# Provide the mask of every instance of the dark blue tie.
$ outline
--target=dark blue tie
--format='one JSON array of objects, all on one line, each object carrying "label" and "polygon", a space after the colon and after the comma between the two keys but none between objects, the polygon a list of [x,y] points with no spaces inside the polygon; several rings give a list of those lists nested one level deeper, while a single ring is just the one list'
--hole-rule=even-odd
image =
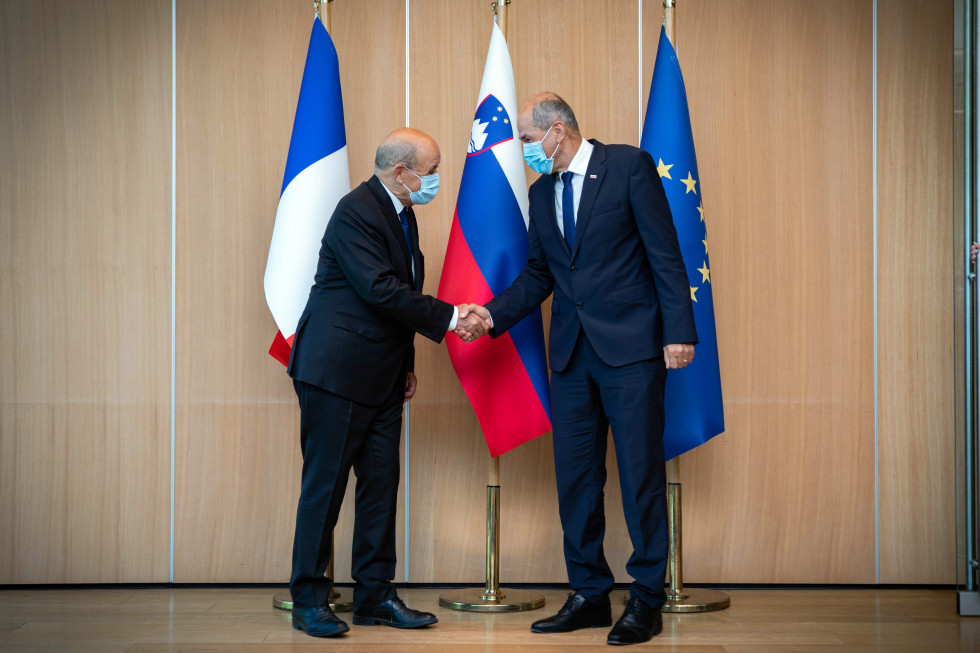
[{"label": "dark blue tie", "polygon": [[563,184],[562,197],[564,237],[571,252],[574,242],[575,221],[574,214],[574,196],[571,181],[574,173],[570,171],[561,173],[561,177]]},{"label": "dark blue tie", "polygon": [[414,254],[413,256],[412,244],[409,225],[405,208],[398,215],[408,249],[410,268],[414,279],[413,262]]}]

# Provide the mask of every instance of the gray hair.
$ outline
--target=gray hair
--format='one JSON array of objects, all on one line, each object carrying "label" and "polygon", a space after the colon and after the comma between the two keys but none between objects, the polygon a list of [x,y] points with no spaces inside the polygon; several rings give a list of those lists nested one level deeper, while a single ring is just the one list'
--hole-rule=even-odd
[{"label": "gray hair", "polygon": [[408,140],[392,138],[385,141],[376,149],[375,164],[375,173],[379,174],[388,171],[398,164],[402,164],[411,169],[416,166],[418,154],[416,144]]},{"label": "gray hair", "polygon": [[534,106],[532,112],[532,122],[537,129],[546,130],[556,121],[560,121],[574,133],[578,133],[578,124],[573,111],[569,104],[556,94],[552,93],[537,102]]}]

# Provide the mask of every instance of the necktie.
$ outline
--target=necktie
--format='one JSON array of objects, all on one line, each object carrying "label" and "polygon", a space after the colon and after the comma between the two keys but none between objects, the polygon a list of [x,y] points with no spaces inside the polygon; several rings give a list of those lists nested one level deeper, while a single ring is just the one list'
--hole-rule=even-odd
[{"label": "necktie", "polygon": [[560,174],[563,183],[562,198],[562,205],[564,236],[570,251],[572,250],[574,242],[575,221],[574,214],[574,196],[571,182],[573,174],[570,170]]},{"label": "necktie", "polygon": [[414,256],[412,248],[412,244],[409,225],[405,208],[398,215],[405,240],[407,245],[409,258],[410,269],[414,278]]}]

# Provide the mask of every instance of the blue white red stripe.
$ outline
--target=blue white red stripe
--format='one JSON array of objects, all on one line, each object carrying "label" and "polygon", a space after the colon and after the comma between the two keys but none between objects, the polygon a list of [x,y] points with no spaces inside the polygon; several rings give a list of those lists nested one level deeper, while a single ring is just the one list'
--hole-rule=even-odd
[{"label": "blue white red stripe", "polygon": [[329,35],[319,18],[315,18],[313,25],[294,123],[264,281],[267,303],[279,329],[269,353],[286,365],[298,321],[305,307],[316,271],[320,245],[326,226],[337,203],[350,189],[345,129],[337,52]]},{"label": "blue white red stripe", "polygon": [[[504,36],[494,24],[465,163],[438,296],[453,304],[472,302],[484,304],[508,287],[515,280],[528,259],[528,205],[521,147],[514,122],[517,112],[512,65]],[[507,333],[493,340],[485,337],[469,345],[452,336],[446,341],[452,363],[479,421],[492,456],[497,456],[550,430],[550,399],[541,312],[539,308]]]}]

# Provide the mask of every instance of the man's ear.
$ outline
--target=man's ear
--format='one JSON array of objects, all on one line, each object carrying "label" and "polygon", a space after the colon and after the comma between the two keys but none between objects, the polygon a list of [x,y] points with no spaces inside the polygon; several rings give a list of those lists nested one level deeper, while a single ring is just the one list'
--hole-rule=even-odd
[{"label": "man's ear", "polygon": [[400,184],[404,182],[399,177],[404,174],[405,166],[399,163],[395,165],[392,169],[392,178],[395,182]]}]

